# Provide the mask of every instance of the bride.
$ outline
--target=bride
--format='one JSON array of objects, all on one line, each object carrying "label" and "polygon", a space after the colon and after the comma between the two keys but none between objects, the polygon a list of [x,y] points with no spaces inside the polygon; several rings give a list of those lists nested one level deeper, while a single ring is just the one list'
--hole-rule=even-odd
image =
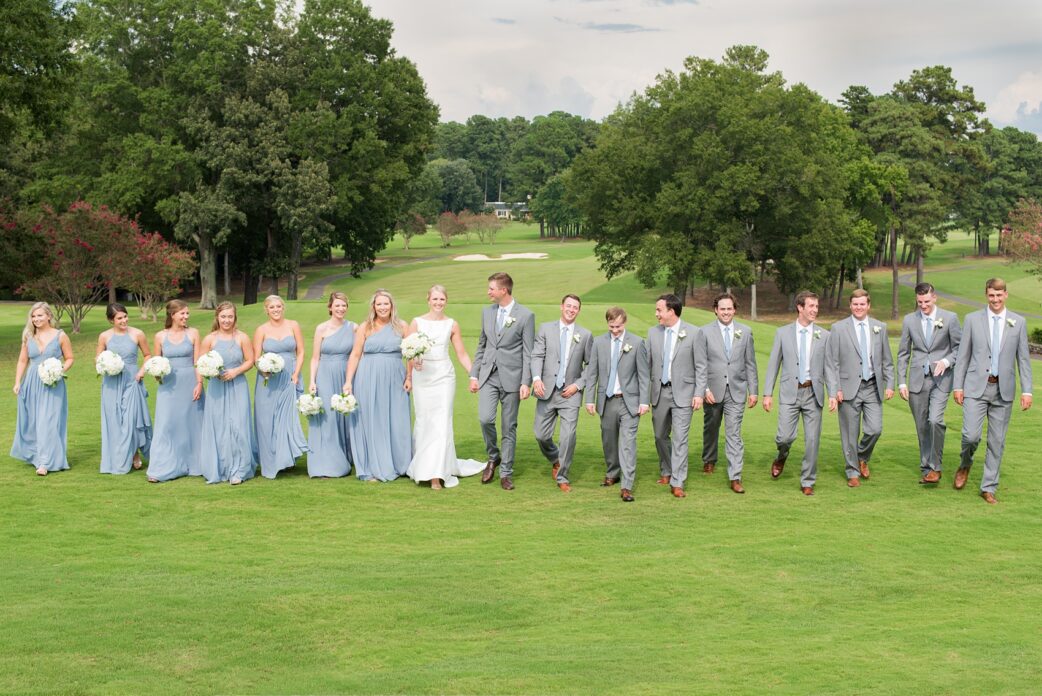
[{"label": "bride", "polygon": [[470,476],[482,471],[486,463],[468,459],[457,459],[453,438],[453,407],[456,388],[455,370],[448,353],[450,342],[466,374],[471,370],[471,360],[464,347],[458,323],[444,314],[447,298],[446,289],[440,285],[433,285],[428,292],[427,298],[430,312],[412,320],[409,333],[422,332],[432,339],[433,347],[426,354],[408,363],[408,371],[412,384],[415,415],[413,434],[413,456],[406,474],[416,482],[429,481],[434,490],[458,485],[457,476]]}]

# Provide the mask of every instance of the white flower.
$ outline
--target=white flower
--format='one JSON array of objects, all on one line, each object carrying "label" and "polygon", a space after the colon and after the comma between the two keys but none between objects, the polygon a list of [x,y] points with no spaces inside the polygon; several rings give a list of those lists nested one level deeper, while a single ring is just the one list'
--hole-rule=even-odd
[{"label": "white flower", "polygon": [[257,370],[263,374],[263,384],[267,387],[270,376],[281,372],[285,366],[285,361],[278,353],[266,352],[259,357],[256,363]]},{"label": "white flower", "polygon": [[332,410],[343,415],[349,415],[357,409],[358,403],[356,399],[353,395],[345,394],[334,394],[330,400],[330,406]]},{"label": "white flower", "polygon": [[297,400],[297,408],[300,413],[308,417],[313,417],[323,412],[323,400],[318,395],[312,395],[308,393],[304,393],[299,396]]},{"label": "white flower", "polygon": [[939,318],[934,322],[934,324],[935,328],[939,329],[943,328],[944,324],[943,323],[943,319]]},{"label": "white flower", "polygon": [[163,378],[171,373],[171,365],[168,359],[163,356],[154,356],[145,361],[143,368],[145,373],[155,378],[159,384],[163,384]]},{"label": "white flower", "polygon": [[1007,318],[1006,322],[1009,327],[1015,327],[1016,325],[1016,320]]},{"label": "white flower", "polygon": [[432,349],[434,345],[433,340],[426,334],[422,332],[415,332],[402,339],[400,349],[405,360],[412,360],[421,357]]},{"label": "white flower", "polygon": [[740,329],[736,329],[735,332],[735,339],[736,341],[741,339],[743,334],[742,330]]},{"label": "white flower", "polygon": [[872,328],[873,334],[879,335],[881,329],[877,326],[873,326]]},{"label": "white flower", "polygon": [[512,316],[507,316],[504,321],[504,327],[507,328],[512,326],[516,322],[516,318]]},{"label": "white flower", "polygon": [[104,350],[96,357],[96,370],[99,375],[114,376],[120,374],[124,368],[124,362],[121,356],[109,350]]},{"label": "white flower", "polygon": [[686,330],[681,329],[678,333],[678,340],[682,340],[686,338],[687,336]]},{"label": "white flower", "polygon": [[581,342],[582,340],[582,336],[577,333],[576,332],[573,336],[573,342],[577,344]]},{"label": "white flower", "polygon": [[630,344],[626,343],[624,344],[623,344],[621,349],[623,353],[627,353],[631,351],[632,350],[632,346]]},{"label": "white flower", "polygon": [[821,333],[820,329],[815,329],[813,333],[813,335],[815,340],[819,340],[821,337]]},{"label": "white flower", "polygon": [[220,353],[214,350],[211,350],[201,356],[195,366],[199,374],[206,379],[219,376],[224,368],[224,360]]},{"label": "white flower", "polygon": [[37,373],[43,384],[48,387],[52,387],[65,378],[62,362],[57,359],[52,357],[45,360],[37,367]]}]

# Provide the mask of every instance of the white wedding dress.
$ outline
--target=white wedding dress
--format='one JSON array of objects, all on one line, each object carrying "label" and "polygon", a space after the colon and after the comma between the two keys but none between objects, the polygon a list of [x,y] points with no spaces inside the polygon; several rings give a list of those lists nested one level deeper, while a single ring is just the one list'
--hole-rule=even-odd
[{"label": "white wedding dress", "polygon": [[406,474],[417,483],[440,478],[446,488],[458,485],[458,476],[471,476],[482,471],[486,463],[468,459],[457,459],[454,443],[453,426],[453,409],[456,386],[455,372],[449,353],[452,319],[438,321],[416,318],[417,329],[432,339],[434,345],[422,358],[422,369],[412,371],[413,397],[415,420],[413,430],[413,456]]}]

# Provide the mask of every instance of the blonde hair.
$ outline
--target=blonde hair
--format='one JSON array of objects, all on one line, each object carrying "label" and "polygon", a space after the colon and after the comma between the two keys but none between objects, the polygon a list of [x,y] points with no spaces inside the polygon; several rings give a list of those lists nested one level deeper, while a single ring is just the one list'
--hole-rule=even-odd
[{"label": "blonde hair", "polygon": [[27,317],[27,321],[22,333],[22,342],[25,343],[36,334],[36,328],[32,321],[32,314],[41,308],[47,313],[49,320],[49,325],[56,330],[59,326],[54,314],[53,310],[48,303],[40,301],[33,304],[30,308]]},{"label": "blonde hair", "polygon": [[216,331],[220,329],[220,324],[218,318],[221,312],[227,309],[231,309],[235,317],[235,322],[233,325],[233,329],[237,327],[237,310],[235,304],[229,301],[223,301],[215,307],[214,319],[211,330]]},{"label": "blonde hair", "polygon": [[387,298],[391,305],[390,324],[393,331],[399,335],[403,335],[406,328],[406,323],[399,318],[395,302],[390,292],[379,287],[372,296],[369,302],[369,312],[364,324],[365,326],[365,334],[367,337],[372,334],[376,324],[376,318],[375,301],[381,296]]},{"label": "blonde hair", "polygon": [[165,329],[169,329],[172,328],[174,315],[178,313],[182,310],[189,307],[187,303],[178,299],[171,299],[166,305],[165,311],[166,309]]},{"label": "blonde hair", "polygon": [[429,300],[433,292],[439,292],[443,294],[447,299],[447,290],[443,285],[439,284],[433,284],[429,289],[427,295],[427,299]]},{"label": "blonde hair", "polygon": [[335,300],[342,300],[349,308],[349,303],[348,298],[346,294],[340,291],[334,291],[330,294],[327,306],[328,312],[331,317],[332,313],[331,308]]},{"label": "blonde hair", "polygon": [[278,295],[273,294],[266,297],[263,302],[263,306],[266,308],[272,303],[276,301],[285,306],[284,300]]}]

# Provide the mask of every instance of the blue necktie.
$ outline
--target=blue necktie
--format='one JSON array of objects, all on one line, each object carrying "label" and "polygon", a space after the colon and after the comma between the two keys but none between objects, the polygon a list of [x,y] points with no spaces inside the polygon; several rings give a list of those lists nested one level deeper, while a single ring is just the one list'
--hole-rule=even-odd
[{"label": "blue necktie", "polygon": [[803,327],[800,331],[799,348],[799,379],[800,383],[805,383],[810,380],[809,369],[809,365],[807,357],[807,337],[808,329]]},{"label": "blue necktie", "polygon": [[990,374],[993,376],[998,376],[999,369],[1000,337],[1000,326],[1001,316],[993,316],[993,325],[991,347],[991,363]]},{"label": "blue necktie", "polygon": [[869,363],[869,347],[864,323],[859,323],[859,339],[862,356],[862,381],[868,381],[872,376]]},{"label": "blue necktie", "polygon": [[671,327],[664,332],[666,333],[663,349],[663,367],[661,380],[662,384],[666,384],[670,382],[671,359],[673,338]]},{"label": "blue necktie", "polygon": [[503,328],[505,323],[506,313],[506,308],[500,307],[498,311],[497,322],[496,324],[497,328],[497,332],[501,332]]},{"label": "blue necktie", "polygon": [[723,330],[724,332],[724,342],[725,354],[729,361],[731,355],[732,347],[731,326],[725,326]]},{"label": "blue necktie", "polygon": [[559,367],[556,378],[556,385],[558,389],[563,388],[565,381],[565,376],[567,365],[567,355],[568,327],[562,327],[561,331],[559,349]]},{"label": "blue necktie", "polygon": [[612,347],[610,365],[607,382],[606,394],[609,396],[615,396],[615,386],[617,375],[617,370],[620,357],[620,338],[614,338],[612,342]]},{"label": "blue necktie", "polygon": [[[925,324],[924,335],[927,348],[931,346],[934,329],[934,320],[930,317],[924,315]],[[929,376],[930,374],[930,364],[928,359],[925,365],[924,363],[924,375]]]}]

